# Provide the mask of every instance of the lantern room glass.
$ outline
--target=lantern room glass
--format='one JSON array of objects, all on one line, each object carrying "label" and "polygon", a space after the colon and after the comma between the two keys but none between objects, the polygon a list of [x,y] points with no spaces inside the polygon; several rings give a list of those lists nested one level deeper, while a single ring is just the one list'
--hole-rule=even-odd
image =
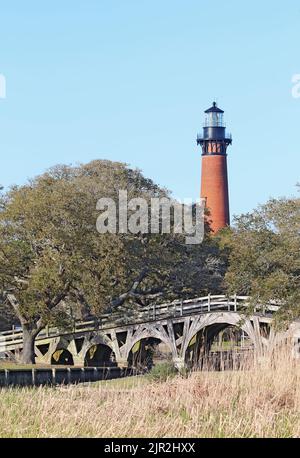
[{"label": "lantern room glass", "polygon": [[213,111],[206,114],[205,123],[205,127],[224,127],[223,120],[223,113]]}]

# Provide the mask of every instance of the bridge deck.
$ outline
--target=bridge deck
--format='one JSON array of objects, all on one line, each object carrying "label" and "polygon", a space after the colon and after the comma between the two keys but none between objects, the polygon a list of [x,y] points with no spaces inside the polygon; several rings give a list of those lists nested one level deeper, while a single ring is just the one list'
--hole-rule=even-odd
[{"label": "bridge deck", "polygon": [[[241,296],[210,295],[206,296],[187,300],[176,300],[170,303],[155,304],[135,310],[123,307],[119,307],[118,311],[110,314],[103,314],[99,318],[87,321],[75,321],[72,329],[60,329],[56,327],[47,328],[41,331],[35,341],[39,341],[64,335],[84,333],[99,330],[111,329],[145,322],[156,321],[171,318],[222,311],[229,311],[243,313],[246,309],[250,307],[250,298],[247,296]],[[22,330],[17,330],[14,329],[0,333],[0,353],[15,348],[22,346],[23,340],[23,335]],[[279,306],[273,303],[265,305],[257,305],[253,311],[259,314],[270,316],[279,309]]]}]

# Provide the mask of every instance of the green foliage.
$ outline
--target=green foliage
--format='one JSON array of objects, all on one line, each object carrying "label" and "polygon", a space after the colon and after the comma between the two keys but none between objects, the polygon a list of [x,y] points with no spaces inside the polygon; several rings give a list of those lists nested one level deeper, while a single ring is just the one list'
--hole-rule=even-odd
[{"label": "green foliage", "polygon": [[178,375],[178,371],[177,370],[171,362],[165,362],[154,365],[148,375],[148,378],[152,381],[156,381],[163,382]]},{"label": "green foliage", "polygon": [[300,316],[300,199],[273,199],[253,212],[241,216],[235,219],[235,224],[232,229],[228,229],[219,234],[219,242],[222,250],[226,251],[229,256],[229,268],[225,277],[225,283],[228,293],[237,293],[251,296],[254,303],[258,301],[264,303],[273,300],[278,301],[282,306],[278,315],[278,320],[289,321]]},{"label": "green foliage", "polygon": [[105,311],[109,312],[125,304],[127,315],[138,306],[180,297],[196,296],[211,290],[218,292],[225,270],[225,264],[214,241],[208,238],[200,246],[186,246],[182,234],[99,234],[96,230],[96,222],[100,212],[96,210],[97,201],[102,197],[118,200],[118,190],[128,190],[128,198],[143,197],[149,202],[152,197],[167,197],[170,193],[142,175],[141,171],[128,168],[126,164],[99,160],[78,167],[56,166],[44,174],[31,180],[26,185],[13,187],[0,199],[0,291],[23,326],[33,338],[47,324],[66,325],[74,316],[90,314],[98,315]]}]

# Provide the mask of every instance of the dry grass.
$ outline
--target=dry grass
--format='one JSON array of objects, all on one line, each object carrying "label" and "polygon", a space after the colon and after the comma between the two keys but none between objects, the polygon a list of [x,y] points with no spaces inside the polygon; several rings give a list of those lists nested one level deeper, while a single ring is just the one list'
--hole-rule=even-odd
[{"label": "dry grass", "polygon": [[7,437],[300,437],[300,364],[290,358],[290,353],[287,349],[272,361],[259,361],[249,370],[217,372],[202,372],[194,373],[187,378],[176,377],[164,383],[153,383],[144,378],[138,378],[99,383],[87,386],[74,386],[51,388],[13,389],[1,389],[0,394],[1,398],[0,413],[0,437]]}]

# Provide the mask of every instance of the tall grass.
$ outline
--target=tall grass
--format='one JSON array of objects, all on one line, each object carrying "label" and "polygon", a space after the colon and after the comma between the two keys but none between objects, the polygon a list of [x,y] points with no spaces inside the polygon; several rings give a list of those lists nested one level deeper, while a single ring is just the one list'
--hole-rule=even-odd
[{"label": "tall grass", "polygon": [[0,390],[0,437],[7,437],[300,437],[300,362],[292,358],[290,348],[280,350],[273,358],[258,359],[235,371],[209,371],[195,372],[187,377],[178,376],[163,382],[152,381],[147,378],[139,378],[94,384],[51,388],[5,389]]}]

